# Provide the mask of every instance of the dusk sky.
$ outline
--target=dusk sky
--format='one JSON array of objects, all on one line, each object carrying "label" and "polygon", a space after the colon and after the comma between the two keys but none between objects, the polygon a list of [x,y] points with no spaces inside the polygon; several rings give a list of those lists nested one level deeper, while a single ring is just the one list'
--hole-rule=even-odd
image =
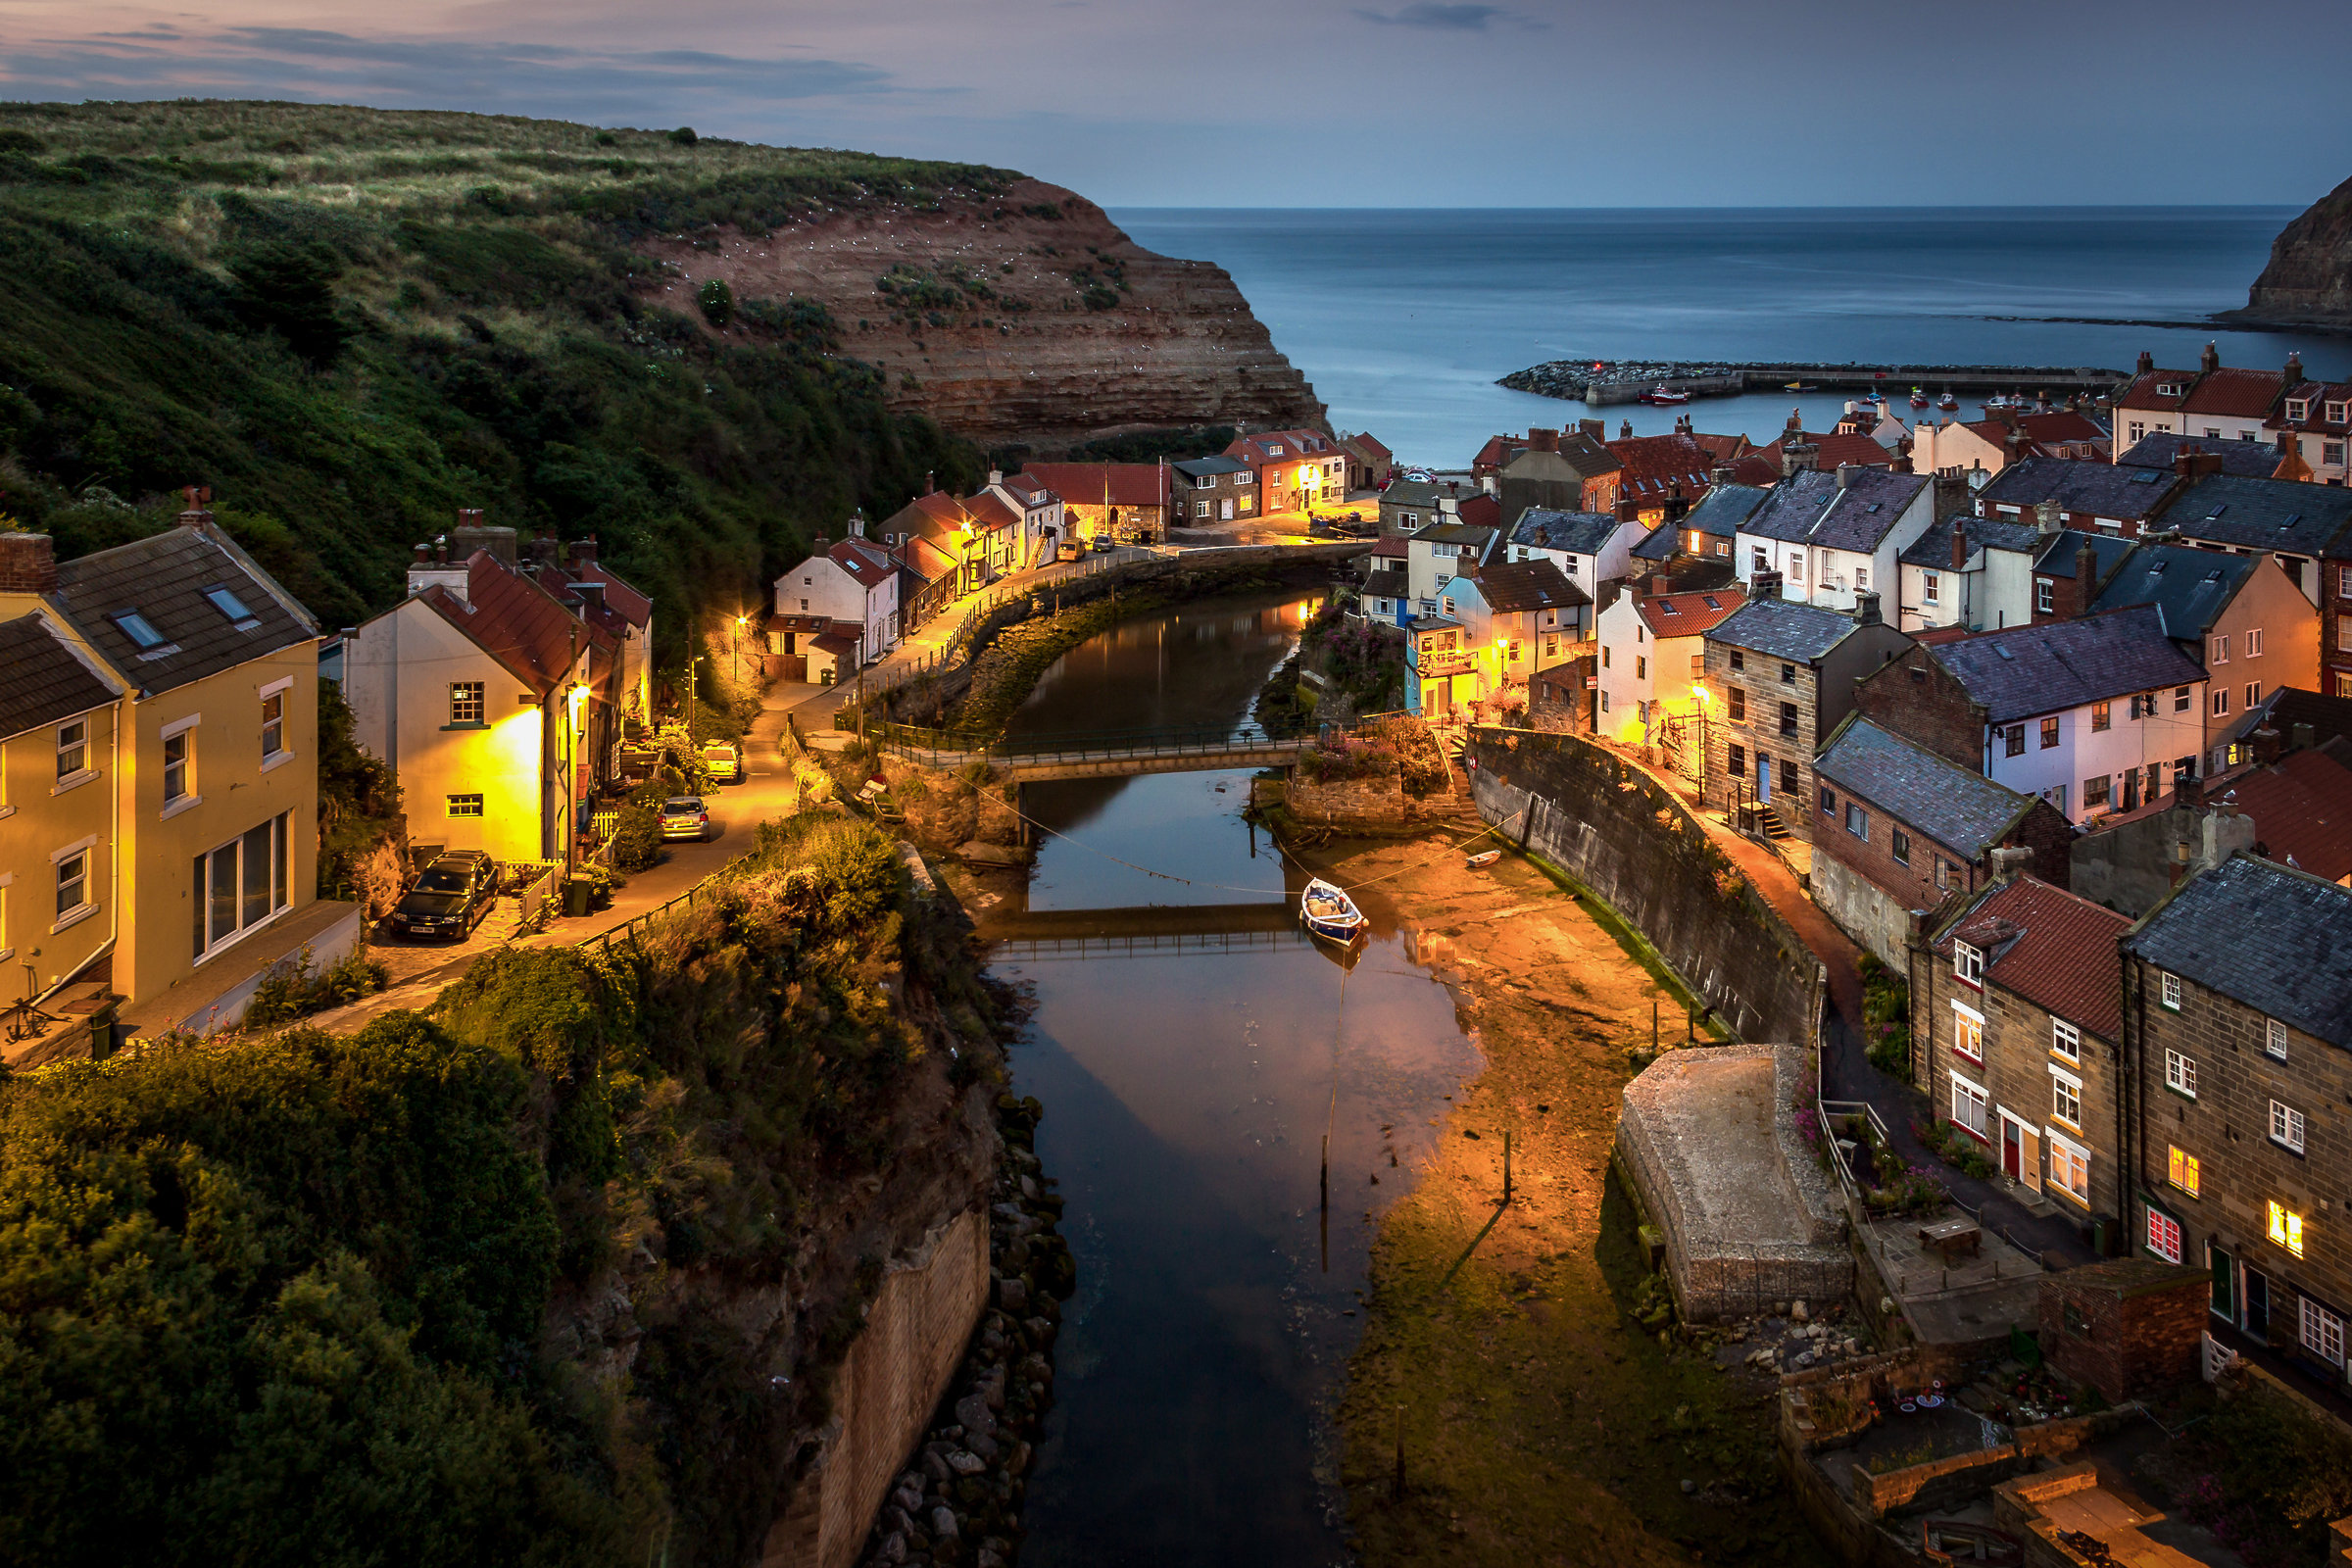
[{"label": "dusk sky", "polygon": [[1107,205],[1316,206],[1569,206],[2095,203],[2309,203],[2343,179],[2352,131],[2352,18],[2342,0],[2281,0],[2242,13],[2172,0],[1981,0],[1968,6],[1885,0],[1619,0],[1615,3],[1293,0],[476,0],[364,6],[304,0],[244,0],[214,7],[0,0],[0,95],[15,99],[264,97],[515,113],[617,125],[693,125],[708,135],[990,162],[1069,185]]}]

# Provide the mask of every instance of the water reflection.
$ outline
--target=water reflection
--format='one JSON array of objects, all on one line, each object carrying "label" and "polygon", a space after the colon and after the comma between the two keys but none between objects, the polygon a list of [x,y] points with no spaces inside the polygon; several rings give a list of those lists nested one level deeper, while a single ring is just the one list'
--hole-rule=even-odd
[{"label": "water reflection", "polygon": [[[1047,1103],[1039,1150],[1062,1185],[1081,1282],[1057,1352],[1057,1400],[1031,1483],[1024,1560],[1032,1564],[1309,1564],[1341,1557],[1326,1410],[1354,1339],[1371,1221],[1428,1152],[1433,1113],[1477,1064],[1446,991],[1415,966],[1384,924],[1352,966],[1299,937],[1288,914],[1303,877],[1239,819],[1247,774],[1193,774],[1031,787],[1030,813],[1077,840],[1047,838],[1027,908],[1004,911],[998,967],[1035,992],[1033,1037],[1015,1053],[1017,1087]],[[1202,605],[1126,626],[1072,652],[1015,722],[1026,731],[1093,728],[1241,720],[1263,678],[1286,657],[1307,611],[1298,599]],[[1331,1139],[1329,1230],[1320,1200],[1325,1137]]]}]

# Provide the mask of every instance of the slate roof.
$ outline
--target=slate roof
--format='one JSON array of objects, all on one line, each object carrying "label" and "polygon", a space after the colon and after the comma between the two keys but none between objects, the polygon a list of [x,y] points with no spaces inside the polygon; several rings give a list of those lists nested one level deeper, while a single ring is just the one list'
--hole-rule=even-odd
[{"label": "slate roof", "polygon": [[2036,574],[2070,580],[2075,577],[2081,549],[2086,541],[2094,552],[2094,574],[2102,581],[2134,547],[2137,541],[2098,531],[2063,529],[2048,539],[2033,567]]},{"label": "slate roof", "polygon": [[1476,574],[1481,593],[1492,611],[1508,613],[1572,607],[1591,603],[1584,590],[1565,576],[1557,564],[1548,559],[1485,566]]},{"label": "slate roof", "polygon": [[1630,548],[1629,554],[1634,559],[1645,561],[1666,561],[1679,553],[1683,524],[1661,522]]},{"label": "slate roof", "polygon": [[1824,778],[1875,806],[1974,863],[2007,834],[2035,798],[2011,791],[1976,771],[1958,765],[1856,714],[1841,724],[1815,761],[1816,770]]},{"label": "slate roof", "polygon": [[427,587],[416,596],[544,700],[567,675],[588,636],[588,628],[553,596],[516,570],[506,566],[486,551],[477,551],[467,562],[466,597],[463,600],[440,586]]},{"label": "slate roof", "polygon": [[2184,884],[2127,940],[2126,947],[2152,966],[2180,975],[2331,1044],[2352,1049],[2352,892],[2242,853]]},{"label": "slate roof", "polygon": [[1496,537],[1498,530],[1490,527],[1453,521],[1440,521],[1424,525],[1407,537],[1416,541],[1474,545],[1481,553]]},{"label": "slate roof", "polygon": [[0,668],[8,672],[0,687],[0,740],[59,722],[112,702],[121,692],[114,682],[98,674],[68,644],[43,613],[31,612],[0,624]]},{"label": "slate roof", "polygon": [[1193,477],[1220,475],[1248,470],[1251,466],[1228,456],[1213,456],[1204,458],[1182,460],[1169,464],[1170,468]]},{"label": "slate roof", "polygon": [[1708,640],[1800,662],[1811,662],[1824,656],[1858,627],[1853,618],[1844,612],[1775,597],[1749,601],[1706,634]]},{"label": "slate roof", "polygon": [[1364,595],[1394,599],[1403,599],[1409,596],[1409,574],[1401,569],[1390,567],[1373,571],[1363,580],[1360,591]]},{"label": "slate roof", "polygon": [[1704,532],[1729,541],[1772,494],[1770,488],[1739,483],[1714,485],[1686,516],[1680,526]]},{"label": "slate roof", "polygon": [[2042,539],[2035,524],[2007,519],[1952,516],[1935,522],[1897,558],[1904,564],[1931,568],[1949,568],[1954,526],[1964,525],[1970,566],[1980,565],[1984,549],[1999,549],[2032,556],[2041,547]]},{"label": "slate roof", "polygon": [[2177,545],[2141,544],[2109,576],[2091,607],[2093,612],[2132,605],[2155,605],[2163,614],[2166,632],[2177,639],[2202,638],[2265,559],[2259,556],[2235,555]]},{"label": "slate roof", "polygon": [[2003,468],[1978,493],[1977,506],[1981,512],[2001,504],[2019,507],[2027,516],[2041,500],[2056,500],[2066,512],[2126,520],[2139,520],[2156,514],[2182,486],[2168,465],[2145,467],[2121,466],[2103,462],[2031,456]]},{"label": "slate roof", "polygon": [[1521,514],[1508,538],[1512,545],[1597,556],[1621,523],[1613,513],[1567,512],[1530,508]]},{"label": "slate roof", "polygon": [[1716,590],[1674,593],[1661,596],[1642,596],[1635,607],[1654,637],[1661,639],[1705,634],[1745,604],[1744,591],[1737,586]]},{"label": "slate roof", "polygon": [[[161,534],[58,564],[58,597],[69,620],[123,678],[149,693],[170,690],[314,638],[318,624],[243,552],[207,526],[176,526]],[[113,616],[134,611],[165,639],[145,652]],[[249,613],[236,619],[203,596],[207,590],[225,588]]]},{"label": "slate roof", "polygon": [[2317,556],[2326,552],[2352,527],[2352,489],[2224,473],[2203,476],[2187,486],[2165,512],[2160,524],[2194,539],[2240,547]]},{"label": "slate roof", "polygon": [[1380,505],[1434,512],[1440,497],[1454,494],[1441,483],[1398,479],[1392,482],[1380,495]]},{"label": "slate roof", "polygon": [[1507,475],[1511,468],[1527,464],[1526,477],[1536,469],[1551,466],[1545,460],[1556,459],[1571,472],[1583,479],[1596,478],[1619,471],[1623,465],[1620,459],[1603,443],[1581,429],[1562,432],[1556,451],[1526,448],[1515,453],[1501,470]]},{"label": "slate roof", "polygon": [[2206,678],[2201,664],[2180,652],[2167,635],[2154,606],[2135,606],[2071,619],[1989,632],[1929,647],[1929,655],[1949,671],[1996,724],[2140,692],[2194,683]]},{"label": "slate roof", "polygon": [[1908,508],[1933,484],[1933,476],[1863,467],[1852,472],[1842,488],[1835,471],[1799,471],[1777,486],[1742,526],[1741,531],[1767,538],[1863,553],[1873,553]]},{"label": "slate roof", "polygon": [[2198,452],[2219,455],[2222,473],[2250,477],[2269,477],[2278,464],[2278,453],[2268,443],[2245,441],[2221,441],[2170,432],[2153,432],[2129,448],[2117,461],[2116,466],[2176,469],[2179,453],[2184,448],[2195,448]]},{"label": "slate roof", "polygon": [[1948,927],[1936,950],[1948,958],[1953,939],[1967,941],[1987,955],[1985,982],[2018,994],[2109,1043],[2121,1040],[2121,959],[2116,941],[2131,925],[2129,918],[2026,874],[1995,886]]}]

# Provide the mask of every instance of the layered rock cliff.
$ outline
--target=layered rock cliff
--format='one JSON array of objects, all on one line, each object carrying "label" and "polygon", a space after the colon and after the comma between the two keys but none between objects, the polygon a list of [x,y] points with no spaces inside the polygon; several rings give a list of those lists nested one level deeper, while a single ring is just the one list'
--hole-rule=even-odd
[{"label": "layered rock cliff", "polygon": [[1287,361],[1223,268],[1157,255],[1135,243],[1094,204],[1058,186],[1021,178],[998,195],[951,191],[915,204],[861,204],[803,215],[760,237],[732,227],[639,242],[638,250],[670,265],[646,292],[690,315],[703,284],[723,279],[740,302],[810,300],[825,305],[840,328],[843,353],[882,368],[893,407],[927,414],[950,430],[987,444],[1024,443],[1042,450],[1109,431],[1204,423],[1321,427],[1324,411],[1301,372]]},{"label": "layered rock cliff", "polygon": [[2352,324],[2352,179],[2348,179],[2289,223],[2275,239],[2269,264],[2250,289],[2247,308],[2236,315],[2260,320]]}]

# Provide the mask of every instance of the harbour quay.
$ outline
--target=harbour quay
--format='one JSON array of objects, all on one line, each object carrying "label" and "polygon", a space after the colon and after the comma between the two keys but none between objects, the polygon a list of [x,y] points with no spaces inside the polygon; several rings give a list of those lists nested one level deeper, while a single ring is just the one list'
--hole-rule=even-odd
[{"label": "harbour quay", "polygon": [[1501,386],[1598,407],[1635,402],[1660,390],[1682,396],[1736,395],[1752,390],[1907,390],[1915,386],[1930,392],[2025,392],[2061,396],[2103,396],[2129,379],[2125,371],[2096,368],[1869,364],[1672,362],[1565,359],[1537,365],[1498,378]]}]

